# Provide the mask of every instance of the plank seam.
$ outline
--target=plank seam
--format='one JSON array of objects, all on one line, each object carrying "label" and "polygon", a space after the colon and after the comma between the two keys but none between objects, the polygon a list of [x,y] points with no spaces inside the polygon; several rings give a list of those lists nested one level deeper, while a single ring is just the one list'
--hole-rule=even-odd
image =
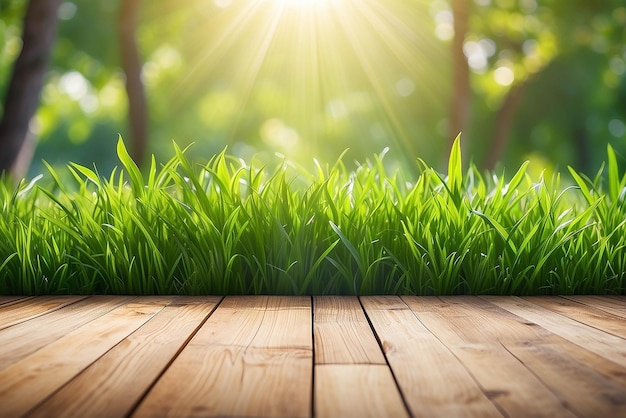
[{"label": "plank seam", "polygon": [[[580,320],[569,316],[565,314],[552,309],[533,302],[532,299],[528,299],[527,297],[521,297],[521,299],[532,305],[536,307],[557,315],[568,320],[573,321],[582,326],[591,328],[602,333],[616,337],[626,341],[626,338],[622,335],[618,335],[606,330]],[[614,316],[613,314],[608,313],[606,314]],[[619,316],[615,318],[622,319]]]},{"label": "plank seam", "polygon": [[190,334],[172,357],[163,368],[153,381],[137,399],[135,403],[129,408],[126,418],[131,417],[140,405],[158,382],[171,366],[173,363],[205,324],[224,300],[222,296],[220,299],[205,317]]},{"label": "plank seam", "polygon": [[[45,403],[59,392],[73,380],[79,376],[100,359],[129,336],[146,324],[144,323],[121,340],[108,349],[74,376],[59,386],[39,402],[31,407],[26,413],[25,415],[32,413],[36,408]],[[138,295],[130,299],[125,303],[119,304],[107,311],[95,317],[91,320],[80,326],[79,328],[86,326],[106,314],[115,310],[122,306],[124,306],[139,298]],[[161,310],[157,311],[146,323],[148,322],[164,308],[161,308]],[[74,304],[74,302],[57,309],[55,311]],[[86,297],[81,299],[78,301],[83,301],[92,297]],[[44,346],[39,350],[45,350]],[[58,339],[51,343],[51,344],[59,340]]]},{"label": "plank seam", "polygon": [[25,297],[16,297],[16,299],[8,300],[4,302],[0,302],[0,307],[6,307],[15,304],[34,298],[34,296],[27,296]]},{"label": "plank seam", "polygon": [[369,326],[371,331],[373,334],[385,360],[385,364],[390,372],[397,390],[402,401],[404,407],[410,417],[415,417],[409,405],[405,395],[400,385],[396,375],[393,369],[390,364],[386,354],[384,350],[382,342],[368,314],[366,309],[365,309],[361,300],[361,296],[358,296],[359,304],[364,314]]},{"label": "plank seam", "polygon": [[[443,341],[420,319],[418,315],[404,299],[403,297],[399,297],[420,324],[454,357],[468,374],[481,392],[482,392],[485,397],[503,417],[509,417],[509,415],[506,411],[497,401],[497,400],[488,395],[486,388],[481,383],[467,366],[463,360],[459,358],[452,348],[450,347]],[[442,303],[446,303],[439,296],[435,297]]]},{"label": "plank seam", "polygon": [[549,384],[540,377],[535,371],[530,368],[519,358],[504,344],[500,341],[497,342],[514,358],[530,373],[535,376],[542,385],[558,399],[563,407],[574,415],[578,417],[584,417],[578,411],[574,410],[572,406],[556,392],[551,388]]},{"label": "plank seam", "polygon": [[[66,307],[73,305],[81,301],[85,300],[89,298],[89,296],[77,296],[77,299],[64,305],[60,305],[54,308],[47,311],[41,312],[33,316],[29,317],[22,321],[11,323],[5,326],[0,326],[0,330],[8,329],[16,325],[22,324],[41,317],[50,313],[55,312]],[[8,306],[22,302],[32,299],[32,296],[27,298],[17,300],[1,306]]]},{"label": "plank seam", "polygon": [[589,307],[594,308],[601,311],[606,314],[608,314],[618,319],[622,320],[626,319],[626,313],[625,311],[623,315],[619,315],[618,313],[613,312],[610,308],[608,309],[601,306],[595,305],[591,303],[587,303],[579,300],[573,299],[567,296],[560,296],[560,297],[571,302],[576,303],[584,307]]}]

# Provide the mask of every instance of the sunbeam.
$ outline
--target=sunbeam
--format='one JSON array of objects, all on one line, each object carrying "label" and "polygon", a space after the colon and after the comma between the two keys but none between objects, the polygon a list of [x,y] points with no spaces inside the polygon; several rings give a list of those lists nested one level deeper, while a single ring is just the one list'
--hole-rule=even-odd
[{"label": "sunbeam", "polygon": [[330,0],[274,0],[277,2],[282,3],[288,6],[301,8],[310,9],[325,7]]},{"label": "sunbeam", "polygon": [[[433,81],[443,77],[426,57],[435,50],[433,25],[428,14],[429,2],[422,0],[258,0],[240,1],[214,0],[213,5],[197,2],[195,23],[185,28],[186,50],[190,61],[185,76],[177,87],[172,106],[183,106],[189,97],[212,93],[217,85],[226,89],[236,103],[236,114],[229,117],[227,132],[231,143],[242,140],[239,133],[245,124],[247,133],[255,123],[261,139],[281,125],[289,131],[289,141],[278,151],[290,157],[319,155],[325,152],[327,141],[334,141],[334,148],[347,147],[358,150],[368,144],[381,149],[388,145],[395,146],[407,159],[413,159],[419,152],[414,136],[419,129],[418,121],[433,113],[431,109],[422,109],[419,97],[441,95]],[[271,146],[280,147],[280,141],[269,141]]]}]

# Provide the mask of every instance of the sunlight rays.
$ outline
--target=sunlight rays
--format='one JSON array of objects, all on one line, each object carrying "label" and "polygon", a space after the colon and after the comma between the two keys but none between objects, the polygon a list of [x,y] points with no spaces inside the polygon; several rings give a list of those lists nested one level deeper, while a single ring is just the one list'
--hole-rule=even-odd
[{"label": "sunlight rays", "polygon": [[[243,118],[243,110],[250,99],[254,89],[255,83],[258,78],[266,58],[271,47],[276,38],[276,34],[283,14],[283,7],[281,6],[274,14],[269,16],[260,29],[258,37],[252,45],[250,49],[253,53],[250,61],[239,67],[235,73],[234,77],[239,80],[237,87],[241,94],[242,105],[238,117]],[[238,122],[234,122],[235,129]]]},{"label": "sunlight rays", "polygon": [[[368,8],[366,2],[359,3],[353,2],[354,7],[350,12],[341,8],[337,10],[339,19],[345,23],[342,27],[344,34],[356,56],[356,58],[370,85],[377,105],[381,110],[382,121],[394,140],[396,135],[404,149],[411,149],[411,140],[404,130],[390,101],[389,86],[394,84],[393,75],[385,70],[385,54],[396,49],[394,44],[387,50],[372,51],[367,47],[377,42],[372,38],[376,35],[388,44],[389,40],[379,35],[391,29],[381,24],[372,10]],[[362,18],[362,22],[358,21],[354,13],[356,11]],[[359,23],[368,25],[370,30],[358,25]]]},{"label": "sunlight rays", "polygon": [[[428,18],[428,2],[400,0],[251,0],[238,2],[221,2],[217,10],[206,7],[204,24],[198,24],[190,33],[194,51],[180,94],[194,94],[216,82],[226,86],[238,101],[238,116],[229,121],[231,137],[236,140],[240,124],[257,123],[259,127],[269,120],[275,120],[295,130],[299,138],[298,153],[313,156],[323,150],[325,139],[343,135],[346,147],[359,148],[363,142],[382,141],[381,147],[395,144],[408,156],[416,153],[416,145],[405,120],[412,110],[403,108],[403,103],[420,103],[415,99],[421,95],[441,94],[429,85],[428,77],[436,77],[436,69],[429,68],[426,51],[432,49],[424,20]],[[278,94],[274,105],[255,107],[257,115],[249,115],[248,107],[255,103],[266,103],[273,98],[258,98],[259,93],[273,90]]]},{"label": "sunlight rays", "polygon": [[327,0],[274,0],[285,5],[292,7],[307,9],[321,8],[326,6],[329,1]]}]

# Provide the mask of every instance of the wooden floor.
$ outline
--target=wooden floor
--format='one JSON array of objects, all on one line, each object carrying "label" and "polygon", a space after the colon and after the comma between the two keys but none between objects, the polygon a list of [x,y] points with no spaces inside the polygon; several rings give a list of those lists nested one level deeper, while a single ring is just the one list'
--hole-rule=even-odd
[{"label": "wooden floor", "polygon": [[360,417],[549,416],[626,417],[626,297],[358,297],[115,297],[105,296],[77,297],[62,296],[30,298],[0,297],[0,417],[154,417],[169,416],[272,417]]}]

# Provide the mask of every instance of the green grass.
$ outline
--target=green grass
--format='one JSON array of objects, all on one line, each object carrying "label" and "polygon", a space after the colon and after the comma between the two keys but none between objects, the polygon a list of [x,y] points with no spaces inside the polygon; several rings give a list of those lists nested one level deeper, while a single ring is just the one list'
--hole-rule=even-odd
[{"label": "green grass", "polygon": [[71,181],[61,181],[58,173],[49,167],[50,186],[24,182],[14,187],[7,181],[0,182],[0,294],[327,294],[624,294],[626,285],[626,176],[620,176],[614,151],[609,146],[607,166],[592,180],[569,168],[568,187],[561,186],[560,174],[548,179],[529,177],[525,164],[506,182],[503,176],[483,175],[473,166],[463,172],[458,138],[452,150],[447,177],[418,160],[419,175],[406,179],[401,171],[387,172],[380,155],[350,171],[340,159],[332,168],[318,165],[316,173],[294,168],[286,161],[263,167],[251,166],[222,152],[203,166],[192,165],[177,146],[176,156],[159,168],[153,159],[149,170],[142,174],[132,162],[120,138],[117,154],[123,167],[104,177],[92,169],[74,164],[68,166]]}]

